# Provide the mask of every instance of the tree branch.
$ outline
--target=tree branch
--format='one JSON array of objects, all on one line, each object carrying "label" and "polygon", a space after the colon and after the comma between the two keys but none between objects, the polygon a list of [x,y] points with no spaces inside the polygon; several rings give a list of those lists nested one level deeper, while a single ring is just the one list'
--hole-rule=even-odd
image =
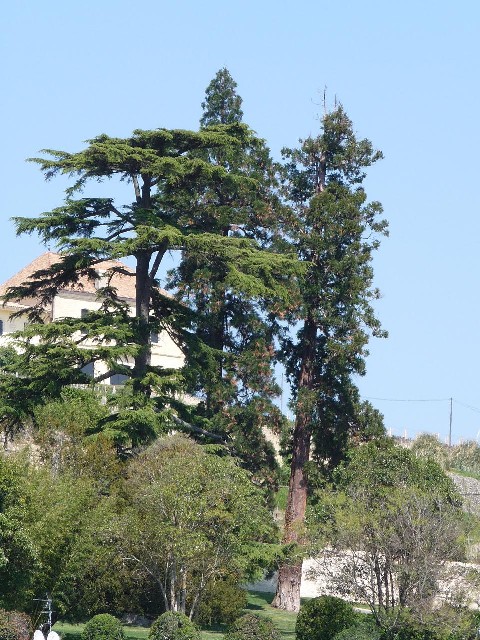
[{"label": "tree branch", "polygon": [[131,176],[134,187],[135,195],[137,202],[140,202],[141,198],[141,193],[139,185],[137,176],[134,174]]},{"label": "tree branch", "polygon": [[155,259],[149,274],[149,280],[151,284],[156,275],[162,260],[165,254],[168,247],[168,242],[169,241],[165,240],[157,252]]},{"label": "tree branch", "polygon": [[172,416],[172,420],[177,424],[183,428],[188,430],[192,432],[200,434],[215,440],[221,444],[228,445],[228,441],[218,434],[212,433],[194,425],[192,425],[179,418],[176,416]]}]

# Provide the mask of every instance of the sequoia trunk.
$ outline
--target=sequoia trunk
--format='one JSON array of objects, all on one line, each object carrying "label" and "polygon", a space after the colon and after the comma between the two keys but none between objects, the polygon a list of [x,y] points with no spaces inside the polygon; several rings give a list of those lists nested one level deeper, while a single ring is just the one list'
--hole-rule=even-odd
[{"label": "sequoia trunk", "polygon": [[[293,440],[292,460],[287,503],[285,515],[285,525],[283,543],[288,544],[295,543],[301,547],[304,542],[304,527],[308,490],[305,466],[309,459],[311,436],[311,400],[310,396],[314,386],[314,376],[316,325],[313,319],[310,315],[304,324],[304,350],[302,359],[298,390],[296,418]],[[298,557],[286,563],[279,568],[277,590],[272,605],[277,608],[297,612],[300,607],[300,592],[302,573],[301,548]]]}]

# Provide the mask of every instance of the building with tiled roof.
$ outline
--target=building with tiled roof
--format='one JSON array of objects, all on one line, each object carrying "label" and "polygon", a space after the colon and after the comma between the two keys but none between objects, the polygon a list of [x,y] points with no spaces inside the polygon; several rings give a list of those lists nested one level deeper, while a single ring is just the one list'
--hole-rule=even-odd
[{"label": "building with tiled roof", "polygon": [[[75,285],[59,290],[49,308],[45,308],[45,321],[50,322],[64,318],[81,318],[90,311],[98,310],[101,304],[97,297],[98,289],[106,285],[104,274],[114,269],[113,275],[109,281],[110,286],[116,289],[117,296],[130,306],[132,316],[135,312],[135,272],[121,261],[109,260],[99,263],[95,266],[98,276],[97,280],[92,280],[83,275]],[[159,334],[152,334],[152,365],[168,368],[179,368],[183,366],[184,354],[165,331]],[[32,306],[37,301],[30,299],[5,303],[0,309],[0,345],[9,343],[9,335],[24,328],[27,319],[20,316],[12,319],[12,314]],[[45,270],[60,260],[59,254],[47,251],[0,285],[0,296],[5,294],[9,288],[21,285],[29,280],[35,272]],[[95,363],[95,370],[90,372],[95,375],[102,374],[102,363]],[[116,377],[111,383],[119,383]]]}]

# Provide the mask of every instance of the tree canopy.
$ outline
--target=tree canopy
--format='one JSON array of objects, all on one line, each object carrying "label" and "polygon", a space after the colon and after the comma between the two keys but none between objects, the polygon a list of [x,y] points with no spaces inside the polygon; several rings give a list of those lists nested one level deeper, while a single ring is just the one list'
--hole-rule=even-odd
[{"label": "tree canopy", "polygon": [[[7,301],[29,300],[29,309],[20,311],[33,322],[19,339],[18,356],[2,374],[2,415],[5,428],[12,430],[30,413],[39,399],[56,396],[65,385],[91,382],[82,370],[87,365],[100,361],[107,364],[108,372],[92,380],[98,383],[110,374],[120,373],[131,379],[124,392],[125,400],[117,397],[115,405],[128,407],[128,411],[111,416],[107,424],[123,447],[149,441],[177,417],[176,427],[189,424],[190,410],[181,400],[185,387],[183,372],[151,366],[150,332],[165,330],[191,359],[208,358],[209,349],[190,328],[191,313],[161,289],[158,276],[166,251],[179,249],[223,263],[225,284],[232,292],[245,291],[252,297],[273,298],[286,296],[282,281],[293,263],[287,257],[263,251],[254,239],[225,234],[223,229],[238,229],[247,224],[256,200],[262,197],[256,178],[215,161],[215,153],[228,153],[256,144],[254,135],[244,124],[206,126],[198,132],[160,129],[152,131],[137,130],[128,138],[112,138],[103,134],[89,141],[86,148],[76,153],[46,150],[46,158],[33,158],[48,180],[59,174],[74,179],[63,205],[37,217],[15,219],[17,233],[36,233],[44,243],[55,245],[62,258],[48,268],[38,271],[26,282],[9,290],[3,298]],[[77,285],[80,278],[98,279],[97,265],[104,260],[132,259],[135,266],[131,272],[116,264],[103,275],[103,285],[97,292],[102,307],[85,318],[68,318],[52,323],[44,323],[44,313],[60,289]],[[77,197],[96,183],[113,177],[132,185],[134,201],[119,206],[113,198]],[[114,275],[118,273],[135,281],[135,311],[132,315],[112,284]],[[235,201],[235,206],[219,207],[208,195],[216,190]]]},{"label": "tree canopy", "polygon": [[[433,460],[415,456],[410,450],[396,445],[390,439],[382,439],[351,450],[349,460],[339,466],[335,473],[335,490],[318,496],[318,502],[310,519],[316,554],[327,559],[327,567],[331,556],[336,557],[336,569],[330,576],[330,586],[343,595],[368,603],[379,625],[386,628],[395,624],[402,611],[407,609],[417,621],[422,621],[432,608],[440,577],[445,578],[444,570],[448,560],[462,559],[462,540],[466,523],[460,508],[461,500],[453,482]],[[321,558],[318,566],[325,567]]]},{"label": "tree canopy", "polygon": [[118,542],[124,558],[153,579],[160,589],[165,610],[187,612],[191,618],[208,583],[235,570],[244,578],[253,577],[256,569],[267,566],[275,549],[275,532],[272,520],[261,492],[252,484],[248,475],[230,456],[219,455],[220,451],[212,452],[184,438],[176,437],[156,442],[132,464],[128,484],[128,504]]},{"label": "tree canopy", "polygon": [[[346,439],[341,433],[347,434],[358,420],[359,404],[352,378],[353,374],[363,374],[367,343],[370,335],[384,336],[370,302],[379,296],[373,284],[372,256],[386,230],[386,222],[379,218],[383,209],[379,202],[368,202],[362,184],[365,177],[365,169],[381,158],[382,154],[374,149],[370,141],[356,138],[352,123],[341,105],[323,116],[321,133],[317,137],[303,140],[299,149],[284,149],[284,196],[289,202],[291,214],[284,229],[284,241],[294,248],[299,259],[307,266],[298,288],[299,302],[288,315],[289,324],[299,328],[294,334],[288,330],[283,340],[282,356],[292,388],[295,425],[292,440],[292,462],[285,522],[285,542],[300,542],[306,507],[308,485],[305,469],[309,459],[312,441],[319,459],[339,458],[338,443],[345,447]],[[300,604],[301,561],[295,560],[282,566],[274,604],[279,607],[298,611]]]}]

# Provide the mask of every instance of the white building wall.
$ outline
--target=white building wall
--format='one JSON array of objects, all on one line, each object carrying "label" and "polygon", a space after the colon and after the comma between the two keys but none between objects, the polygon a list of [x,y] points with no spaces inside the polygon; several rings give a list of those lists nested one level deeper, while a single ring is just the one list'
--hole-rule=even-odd
[{"label": "white building wall", "polygon": [[[100,303],[93,294],[76,291],[63,292],[55,297],[52,308],[52,320],[57,320],[68,317],[75,318],[81,318],[82,309],[94,311],[99,309]],[[159,334],[157,343],[152,344],[152,352],[151,357],[152,365],[167,368],[180,368],[184,365],[185,357],[181,350],[164,330]],[[3,334],[0,338],[0,345],[8,344],[9,340],[8,335],[16,331],[23,330],[25,323],[25,319],[19,318],[12,320],[9,317],[12,312],[12,308],[0,308],[0,318],[3,322]],[[106,366],[102,363],[95,363],[95,376],[106,373]],[[134,306],[130,306],[131,316],[135,311]],[[84,346],[88,348],[88,343]]]},{"label": "white building wall", "polygon": [[23,330],[25,325],[25,318],[20,318],[10,319],[10,316],[13,311],[14,310],[3,307],[0,307],[0,319],[3,323],[3,334],[2,338],[5,334],[14,333],[12,332]]}]

